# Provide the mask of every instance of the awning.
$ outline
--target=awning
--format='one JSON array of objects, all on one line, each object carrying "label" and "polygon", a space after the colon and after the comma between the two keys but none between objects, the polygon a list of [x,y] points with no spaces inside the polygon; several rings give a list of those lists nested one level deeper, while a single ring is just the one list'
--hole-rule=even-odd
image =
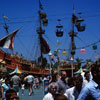
[{"label": "awning", "polygon": [[16,73],[20,74],[23,73],[23,72],[19,70],[18,65],[14,71],[10,73],[10,75]]}]

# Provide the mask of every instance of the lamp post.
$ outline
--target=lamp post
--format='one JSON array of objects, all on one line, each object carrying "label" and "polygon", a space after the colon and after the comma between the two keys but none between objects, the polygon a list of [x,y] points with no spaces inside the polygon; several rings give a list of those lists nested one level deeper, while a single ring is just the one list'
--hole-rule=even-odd
[{"label": "lamp post", "polygon": [[52,71],[51,66],[51,57],[52,55],[51,50],[48,55],[49,55],[50,67],[50,75],[51,73],[51,69]]},{"label": "lamp post", "polygon": [[73,55],[70,60],[71,60],[71,64],[72,74],[72,78],[73,76],[73,60],[74,62]]}]

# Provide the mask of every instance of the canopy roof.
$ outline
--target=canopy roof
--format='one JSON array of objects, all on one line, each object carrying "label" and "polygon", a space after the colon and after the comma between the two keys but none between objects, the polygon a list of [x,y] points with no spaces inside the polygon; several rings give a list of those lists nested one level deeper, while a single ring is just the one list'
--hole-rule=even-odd
[{"label": "canopy roof", "polygon": [[9,74],[19,73],[18,74],[24,73],[23,72],[19,70],[18,65],[15,70]]}]

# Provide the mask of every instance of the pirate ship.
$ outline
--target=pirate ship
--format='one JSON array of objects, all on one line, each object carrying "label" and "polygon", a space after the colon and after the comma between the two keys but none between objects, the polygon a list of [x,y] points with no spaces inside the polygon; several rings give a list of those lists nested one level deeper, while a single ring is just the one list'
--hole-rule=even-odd
[{"label": "pirate ship", "polygon": [[[24,59],[24,58],[25,57],[19,56],[16,54],[14,54],[13,46],[14,44],[14,39],[18,31],[20,31],[20,29],[15,30],[15,31],[10,34],[9,35],[8,28],[8,27],[6,23],[5,24],[4,28],[5,28],[7,35],[8,36],[6,36],[0,40],[0,47],[5,48],[12,50],[12,54],[10,54],[6,52],[1,49],[0,50],[0,70],[4,72],[6,72],[10,69],[15,70],[18,66],[18,69],[22,71],[23,72],[37,74],[49,74],[49,70],[48,69],[44,69],[42,68],[43,64],[43,54],[45,54],[49,53],[50,49],[48,44],[44,38],[43,37],[44,32],[45,34],[45,30],[42,29],[42,25],[45,26],[47,26],[48,22],[47,16],[46,13],[42,12],[42,5],[40,1],[40,0],[39,1],[39,13],[38,11],[39,19],[39,26],[36,31],[38,35],[40,47],[40,51],[41,53],[40,58],[39,56],[40,62],[39,60],[41,68],[39,67],[38,66],[35,61],[32,61]],[[4,18],[6,20],[8,19],[5,15]]]},{"label": "pirate ship", "polygon": [[[17,54],[11,55],[1,50],[0,52],[2,52],[1,55],[1,63],[5,65],[6,65],[7,68],[15,69],[18,64],[19,68],[19,69],[24,71],[25,72],[41,73],[45,73],[45,71],[48,72],[48,70],[44,70],[39,68],[37,68],[37,66],[35,62],[29,61],[25,59],[21,56],[19,57]],[[41,4],[40,0],[39,1],[39,9],[38,13],[39,17],[39,26],[36,31],[38,35],[40,46],[41,51],[40,49],[41,54],[40,59],[39,59],[41,63],[40,63],[42,67],[43,59],[43,54],[47,54],[50,50],[49,46],[43,37],[44,33],[45,35],[45,30],[43,30],[42,25],[43,23],[43,26],[47,26],[48,22],[46,13],[42,11],[43,8]],[[85,30],[85,25],[82,25],[82,23],[84,20],[77,17],[74,12],[74,8],[73,10],[72,21],[72,29],[69,33],[70,38],[71,36],[71,42],[72,40],[71,44],[72,46],[70,50],[72,51],[70,51],[72,58],[72,67],[70,64],[64,65],[59,67],[60,70],[71,70],[69,71],[73,70],[72,71],[76,68],[73,66],[73,62],[76,46],[75,47],[74,37],[77,37],[77,34],[79,33],[75,32],[74,31],[75,26],[79,32],[81,32]],[[56,36],[58,37],[62,37],[63,35],[63,26],[60,24],[56,26]],[[7,26],[5,26],[6,30],[8,29]],[[59,24],[61,20],[58,20]],[[11,47],[10,48],[11,50]]]}]

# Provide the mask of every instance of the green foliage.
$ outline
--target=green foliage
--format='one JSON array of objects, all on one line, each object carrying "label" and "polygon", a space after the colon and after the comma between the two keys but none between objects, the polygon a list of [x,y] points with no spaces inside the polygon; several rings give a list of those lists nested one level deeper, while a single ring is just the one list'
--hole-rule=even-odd
[{"label": "green foliage", "polygon": [[43,60],[42,67],[45,68],[47,64],[47,58],[43,58]]},{"label": "green foliage", "polygon": [[83,59],[77,58],[76,57],[77,68],[80,69]]}]

